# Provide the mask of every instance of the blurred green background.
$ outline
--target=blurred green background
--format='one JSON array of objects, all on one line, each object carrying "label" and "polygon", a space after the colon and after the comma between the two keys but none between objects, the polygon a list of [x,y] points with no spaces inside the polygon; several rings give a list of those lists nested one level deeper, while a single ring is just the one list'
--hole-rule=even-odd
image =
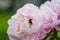
[{"label": "blurred green background", "polygon": [[[39,7],[40,5],[46,1],[48,0],[0,0],[0,40],[9,40],[7,33],[8,26],[7,22],[9,18],[10,20],[10,17],[16,13],[17,9],[18,9],[24,5],[24,4],[28,3],[32,3]],[[60,33],[58,33],[58,36],[60,36]],[[48,40],[48,39],[47,38],[47,40]]]}]

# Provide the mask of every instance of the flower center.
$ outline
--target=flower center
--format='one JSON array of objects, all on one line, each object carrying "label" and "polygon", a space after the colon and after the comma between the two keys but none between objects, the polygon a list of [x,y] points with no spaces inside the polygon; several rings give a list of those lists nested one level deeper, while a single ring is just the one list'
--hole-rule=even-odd
[{"label": "flower center", "polygon": [[29,19],[29,28],[31,28],[32,23],[32,19]]},{"label": "flower center", "polygon": [[32,19],[29,19],[29,22],[32,26]]}]

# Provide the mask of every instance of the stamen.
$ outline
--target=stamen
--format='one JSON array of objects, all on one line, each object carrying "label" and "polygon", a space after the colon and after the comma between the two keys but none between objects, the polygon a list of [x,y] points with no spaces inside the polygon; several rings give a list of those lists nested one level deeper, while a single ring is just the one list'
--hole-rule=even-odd
[{"label": "stamen", "polygon": [[29,28],[33,27],[31,26],[32,24],[32,19],[29,19]]},{"label": "stamen", "polygon": [[20,26],[18,26],[17,31],[20,32]]},{"label": "stamen", "polygon": [[29,22],[32,26],[32,19],[30,19]]},{"label": "stamen", "polygon": [[24,17],[24,21],[25,20],[28,18]]}]

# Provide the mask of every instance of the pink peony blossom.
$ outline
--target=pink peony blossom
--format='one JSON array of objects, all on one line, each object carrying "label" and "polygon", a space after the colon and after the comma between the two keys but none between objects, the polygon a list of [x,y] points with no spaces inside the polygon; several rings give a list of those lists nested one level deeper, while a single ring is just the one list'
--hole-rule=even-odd
[{"label": "pink peony blossom", "polygon": [[[60,31],[60,22],[59,24],[60,16],[60,0],[53,0],[51,1],[52,7],[52,8],[58,16],[58,20],[56,22],[57,26],[56,27],[55,26],[56,30]],[[58,23],[58,24],[57,25],[57,23]]]},{"label": "pink peony blossom", "polygon": [[39,39],[40,32],[38,32],[40,28],[43,24],[43,21],[39,19],[42,18],[40,16],[40,12],[39,8],[32,4],[27,4],[22,7],[23,8],[18,9],[17,13],[11,17],[11,18],[8,22],[9,25],[8,32],[7,32],[9,36],[10,40],[19,40],[17,39],[22,40],[39,40],[40,38]]},{"label": "pink peony blossom", "polygon": [[55,10],[52,10],[51,2],[49,1],[46,2],[40,6],[40,14],[42,14],[42,19],[44,24],[40,29],[40,37],[41,39],[45,38],[50,31],[54,29],[55,25],[56,24],[54,24],[57,19],[58,19],[58,15],[53,11]]}]

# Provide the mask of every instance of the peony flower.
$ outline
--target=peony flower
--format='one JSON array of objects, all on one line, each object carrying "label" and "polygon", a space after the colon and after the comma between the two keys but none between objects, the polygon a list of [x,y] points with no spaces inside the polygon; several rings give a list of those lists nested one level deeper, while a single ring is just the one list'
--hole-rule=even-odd
[{"label": "peony flower", "polygon": [[8,22],[9,25],[8,32],[7,32],[9,36],[10,40],[39,40],[40,38],[39,39],[40,32],[38,32],[40,28],[43,24],[43,21],[40,19],[43,17],[40,16],[40,12],[39,8],[32,4],[27,4],[22,7],[23,8],[18,9],[17,13],[11,17],[11,18]]},{"label": "peony flower", "polygon": [[51,31],[54,29],[55,25],[56,24],[54,24],[57,19],[58,19],[58,15],[53,11],[55,10],[52,10],[51,2],[49,1],[46,2],[40,6],[40,14],[42,15],[42,19],[44,24],[40,29],[40,38],[42,39],[46,37],[49,32],[50,34],[50,30]]},{"label": "peony flower", "polygon": [[[53,0],[51,1],[52,7],[52,8],[54,11],[58,16],[58,20],[56,22],[57,26],[56,24],[56,28],[55,26],[56,30],[60,31],[60,25],[59,27],[60,23],[58,22],[60,19],[60,0]],[[59,24],[57,24],[57,23],[58,23]]]}]

